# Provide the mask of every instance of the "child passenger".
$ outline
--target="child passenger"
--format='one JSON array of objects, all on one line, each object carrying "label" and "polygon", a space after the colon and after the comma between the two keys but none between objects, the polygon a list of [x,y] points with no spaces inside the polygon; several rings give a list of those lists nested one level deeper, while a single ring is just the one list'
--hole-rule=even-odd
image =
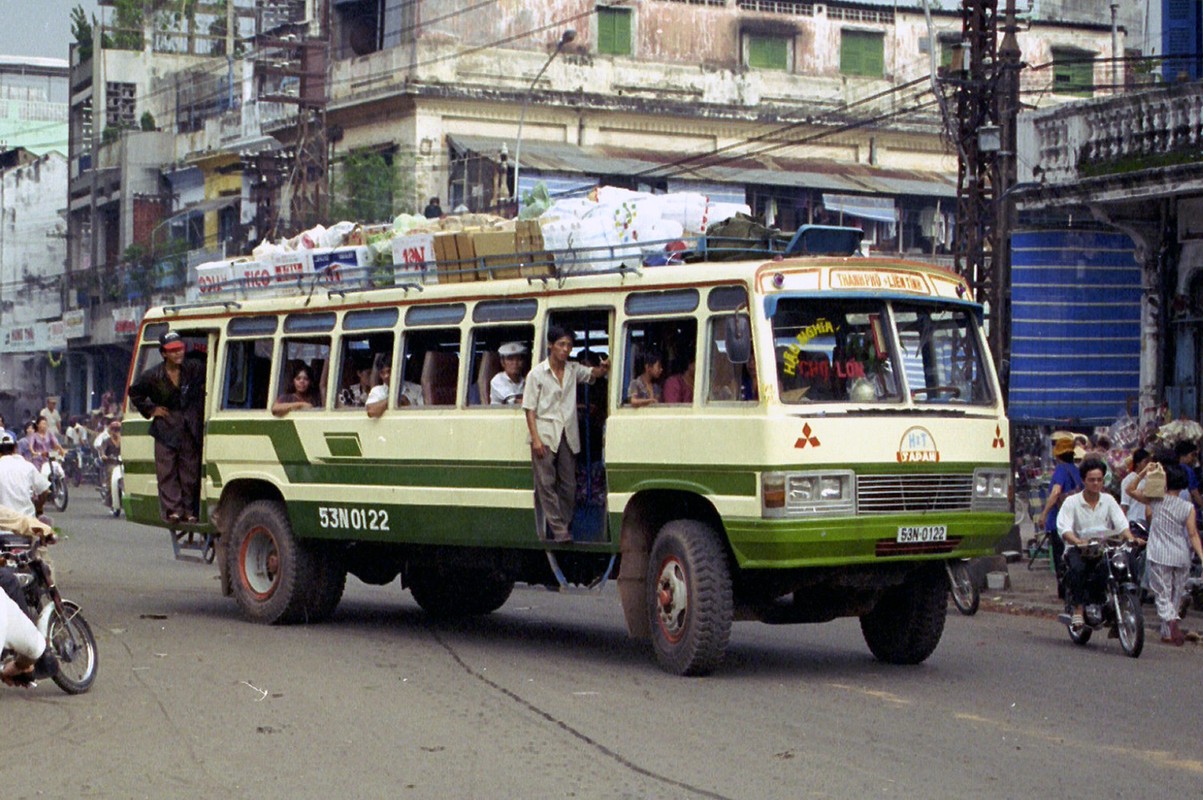
[{"label": "child passenger", "polygon": [[633,408],[640,408],[661,402],[661,388],[658,382],[664,372],[662,358],[659,353],[649,350],[643,354],[641,358],[636,361],[637,370],[640,374],[629,384],[627,392],[630,404]]}]

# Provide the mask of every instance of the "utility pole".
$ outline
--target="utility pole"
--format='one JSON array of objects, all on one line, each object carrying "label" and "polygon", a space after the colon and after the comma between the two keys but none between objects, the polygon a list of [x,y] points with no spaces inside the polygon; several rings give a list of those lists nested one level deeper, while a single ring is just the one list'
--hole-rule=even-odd
[{"label": "utility pole", "polygon": [[959,152],[957,220],[954,250],[957,271],[968,281],[977,300],[988,307],[990,349],[1002,381],[1004,396],[1008,380],[1010,341],[1010,235],[1014,222],[1013,202],[1008,194],[1016,179],[1016,119],[1020,62],[1016,32],[1014,0],[1006,0],[1006,21],[1001,49],[998,40],[998,0],[964,0],[962,15],[963,68],[955,84],[958,148]]},{"label": "utility pole", "polygon": [[[256,35],[255,75],[259,100],[295,105],[297,109],[296,135],[290,150],[291,158],[271,160],[263,165],[267,171],[259,173],[264,190],[287,187],[290,200],[288,230],[301,230],[327,219],[329,192],[329,149],[327,143],[328,74],[330,43],[326,13],[328,6],[323,3],[316,33],[312,33],[307,22],[283,21],[277,24],[266,13],[261,15],[262,25]],[[256,235],[280,236],[280,203],[268,204],[273,213]]]}]

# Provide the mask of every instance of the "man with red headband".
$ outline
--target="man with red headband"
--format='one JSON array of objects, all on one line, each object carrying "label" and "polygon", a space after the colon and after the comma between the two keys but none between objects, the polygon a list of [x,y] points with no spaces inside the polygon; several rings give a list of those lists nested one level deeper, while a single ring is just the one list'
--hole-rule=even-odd
[{"label": "man with red headband", "polygon": [[185,343],[177,332],[169,331],[161,336],[159,349],[163,359],[162,363],[145,371],[129,389],[130,403],[146,418],[151,420],[150,433],[155,441],[156,472],[162,517],[169,522],[197,522],[205,372],[203,363],[185,359]]}]

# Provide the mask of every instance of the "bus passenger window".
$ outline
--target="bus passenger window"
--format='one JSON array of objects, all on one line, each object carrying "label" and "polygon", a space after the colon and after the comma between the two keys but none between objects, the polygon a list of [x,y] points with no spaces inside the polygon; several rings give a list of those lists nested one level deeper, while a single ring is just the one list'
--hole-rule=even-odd
[{"label": "bus passenger window", "polygon": [[[633,322],[627,324],[626,348],[623,360],[623,404],[638,407],[666,402],[679,403],[692,403],[694,378],[690,365],[693,363],[698,329],[697,320],[690,318]],[[667,391],[672,398],[665,397]]]},{"label": "bus passenger window", "polygon": [[759,399],[758,386],[754,351],[745,364],[733,364],[728,357],[725,340],[727,315],[712,318],[710,324],[707,395],[708,402],[755,401]]},{"label": "bus passenger window", "polygon": [[230,340],[226,347],[226,364],[221,407],[225,410],[242,409],[267,409],[273,342],[271,338],[244,340]]},{"label": "bus passenger window", "polygon": [[328,337],[286,339],[282,344],[280,370],[277,385],[277,397],[272,409],[273,414],[281,416],[295,410],[315,409],[324,407],[329,368],[330,342]]},{"label": "bus passenger window", "polygon": [[342,410],[360,410],[366,405],[367,397],[371,390],[378,375],[377,362],[382,354],[391,353],[393,346],[393,334],[383,332],[351,336],[344,335],[342,339],[342,349],[340,377],[336,395],[335,408]]},{"label": "bus passenger window", "polygon": [[524,382],[531,365],[530,355],[535,329],[530,325],[516,326],[496,326],[475,328],[472,335],[472,359],[468,374],[471,380],[468,390],[468,406],[482,406],[486,405],[520,407]]},{"label": "bus passenger window", "polygon": [[404,337],[404,349],[401,368],[402,375],[398,403],[400,407],[433,406],[452,406],[456,405],[460,355],[460,329],[408,330]]}]

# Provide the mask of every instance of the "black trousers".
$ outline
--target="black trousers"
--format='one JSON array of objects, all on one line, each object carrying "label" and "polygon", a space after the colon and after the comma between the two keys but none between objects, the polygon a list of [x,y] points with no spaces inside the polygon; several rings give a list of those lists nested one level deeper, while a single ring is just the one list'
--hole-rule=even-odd
[{"label": "black trousers", "polygon": [[1105,595],[1107,572],[1106,565],[1102,557],[1085,559],[1077,547],[1067,547],[1065,553],[1067,596],[1070,603],[1075,606],[1086,604]]},{"label": "black trousers", "polygon": [[5,567],[0,567],[0,589],[12,599],[27,616],[31,616],[31,611],[26,602],[24,594],[21,590],[17,575],[11,568]]}]

